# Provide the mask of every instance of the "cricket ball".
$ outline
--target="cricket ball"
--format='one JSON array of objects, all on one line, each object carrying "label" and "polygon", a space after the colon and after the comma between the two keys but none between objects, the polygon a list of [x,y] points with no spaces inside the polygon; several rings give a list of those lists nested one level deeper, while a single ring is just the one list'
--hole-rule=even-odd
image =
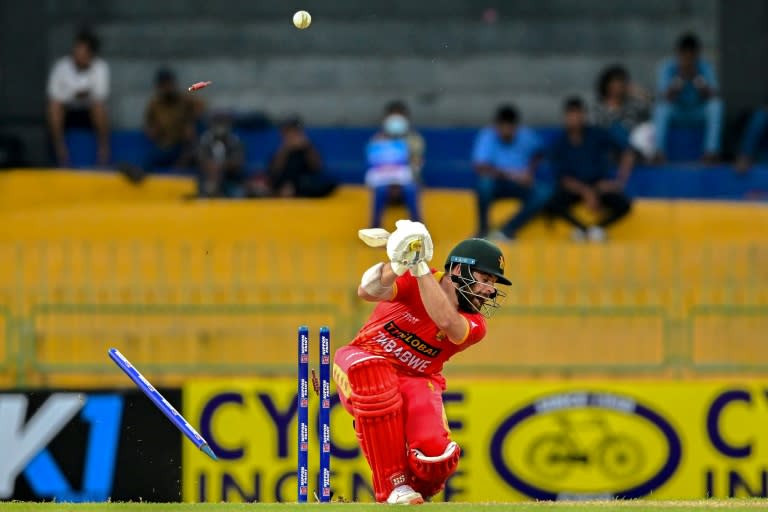
[{"label": "cricket ball", "polygon": [[307,11],[301,10],[296,12],[293,16],[293,23],[297,29],[305,29],[309,27],[311,23],[311,15]]}]

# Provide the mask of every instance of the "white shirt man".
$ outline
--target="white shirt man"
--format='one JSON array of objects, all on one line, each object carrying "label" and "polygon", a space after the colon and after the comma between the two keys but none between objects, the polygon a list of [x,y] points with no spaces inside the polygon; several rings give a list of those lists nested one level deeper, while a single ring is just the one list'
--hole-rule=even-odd
[{"label": "white shirt man", "polygon": [[75,39],[71,54],[56,61],[49,76],[47,88],[48,102],[48,121],[53,145],[58,165],[69,165],[69,157],[64,137],[65,130],[70,128],[91,129],[95,131],[98,139],[98,164],[107,164],[109,157],[109,135],[106,103],[109,93],[109,67],[104,60],[96,56],[99,44],[95,36],[88,32],[84,31],[79,33]]},{"label": "white shirt man", "polygon": [[109,67],[103,59],[95,57],[88,68],[82,69],[78,68],[73,57],[68,55],[60,58],[54,65],[49,76],[47,91],[49,99],[60,102],[69,110],[88,110],[95,101],[103,102],[107,100],[109,92]]}]

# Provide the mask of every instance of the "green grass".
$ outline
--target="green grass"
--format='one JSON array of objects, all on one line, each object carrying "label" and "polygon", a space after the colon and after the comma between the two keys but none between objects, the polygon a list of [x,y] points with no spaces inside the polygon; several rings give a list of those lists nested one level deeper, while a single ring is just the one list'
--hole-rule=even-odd
[{"label": "green grass", "polygon": [[[688,512],[708,510],[714,508],[730,512],[768,510],[768,499],[732,499],[728,500],[667,501],[564,502],[557,503],[543,502],[497,503],[439,503],[423,505],[423,508],[432,511],[447,509],[458,512],[463,511],[493,512],[500,511],[523,512],[581,512],[594,511],[609,512],[613,511],[642,512]],[[302,511],[309,507],[316,510],[321,507],[323,512],[343,511],[348,512],[358,512],[381,511],[383,506],[374,504],[313,504],[309,505],[287,504],[163,504],[141,503],[94,503],[88,504],[0,502],[1,512],[191,512],[249,512],[255,510],[259,512],[279,512]]]}]

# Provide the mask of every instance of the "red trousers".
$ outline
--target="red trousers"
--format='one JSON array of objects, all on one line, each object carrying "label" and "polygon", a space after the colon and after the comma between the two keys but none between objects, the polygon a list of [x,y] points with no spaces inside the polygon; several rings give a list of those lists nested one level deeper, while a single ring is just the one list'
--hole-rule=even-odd
[{"label": "red trousers", "polygon": [[[403,411],[405,438],[406,445],[401,449],[417,449],[427,456],[437,456],[442,455],[450,441],[450,435],[442,399],[442,393],[445,389],[445,379],[440,375],[414,375],[397,372],[396,367],[392,366],[398,375],[400,393],[403,399]],[[378,357],[353,346],[346,346],[336,351],[334,359],[333,375],[342,405],[351,414],[353,413],[349,400],[349,384],[347,380],[348,369],[357,362],[369,358]]]}]

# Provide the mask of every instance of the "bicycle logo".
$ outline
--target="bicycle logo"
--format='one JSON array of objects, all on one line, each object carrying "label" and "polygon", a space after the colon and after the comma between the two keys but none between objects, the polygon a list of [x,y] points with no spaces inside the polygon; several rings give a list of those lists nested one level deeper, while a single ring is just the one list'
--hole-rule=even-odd
[{"label": "bicycle logo", "polygon": [[638,473],[643,468],[645,460],[641,443],[626,434],[613,432],[610,426],[603,415],[597,414],[586,420],[575,422],[566,414],[559,414],[553,417],[559,430],[545,433],[534,440],[528,448],[526,457],[529,467],[540,476],[549,479],[564,479],[577,467],[592,466],[599,470],[602,475],[611,480],[623,480]]},{"label": "bicycle logo", "polygon": [[[682,448],[679,436],[670,423],[654,410],[628,397],[612,393],[579,391],[546,395],[514,411],[500,423],[491,440],[489,454],[495,471],[510,487],[531,498],[541,500],[576,499],[595,497],[629,499],[641,498],[657,489],[670,479],[680,464]],[[650,453],[638,439],[613,426],[610,415],[634,425],[642,435],[658,439],[659,444],[653,454],[654,461],[646,460]],[[587,486],[575,484],[569,477],[580,477]],[[588,478],[575,472],[583,470]]]}]

